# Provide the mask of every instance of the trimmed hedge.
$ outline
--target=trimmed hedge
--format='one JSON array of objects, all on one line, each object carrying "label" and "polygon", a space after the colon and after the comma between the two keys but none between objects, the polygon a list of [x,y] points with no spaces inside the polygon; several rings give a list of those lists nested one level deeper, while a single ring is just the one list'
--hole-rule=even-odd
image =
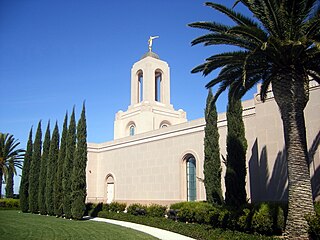
[{"label": "trimmed hedge", "polygon": [[0,199],[0,209],[6,210],[9,209],[20,209],[20,200],[18,199],[8,198],[4,198],[6,199]]},{"label": "trimmed hedge", "polygon": [[166,212],[167,207],[165,206],[159,205],[157,204],[153,204],[147,207],[147,215],[153,217],[164,217]]},{"label": "trimmed hedge", "polygon": [[143,205],[138,203],[134,203],[136,204],[131,204],[127,209],[127,213],[134,215],[146,215],[147,213],[147,208],[149,208],[145,205]]},{"label": "trimmed hedge", "polygon": [[171,205],[168,213],[168,217],[175,220],[189,223],[208,224],[212,226],[212,227],[221,228],[246,232],[256,233],[268,235],[277,235],[281,234],[284,228],[285,221],[284,212],[285,207],[279,204],[263,203],[256,205],[248,204],[241,208],[237,209],[230,209],[226,207],[211,204],[204,202],[182,202]]},{"label": "trimmed hedge", "polygon": [[218,239],[223,240],[266,240],[274,238],[258,235],[252,235],[235,231],[228,230],[224,230],[219,228],[215,228],[209,225],[203,224],[198,224],[194,223],[192,224],[188,224],[181,222],[175,222],[169,219],[161,217],[154,217],[128,214],[124,213],[117,213],[106,211],[102,211],[98,213],[99,217],[118,220],[123,221],[131,222],[145,225],[159,228],[174,232],[187,236],[200,240],[214,240]]},{"label": "trimmed hedge", "polygon": [[106,204],[104,205],[106,209],[107,208],[109,211],[114,212],[121,212],[125,211],[126,207],[126,203],[123,203],[113,202],[109,204]]},{"label": "trimmed hedge", "polygon": [[[231,209],[227,207],[218,205],[213,205],[206,202],[179,202],[171,205],[168,211],[166,211],[166,206],[164,206],[153,204],[149,206],[136,203],[132,204],[127,207],[127,218],[130,218],[131,215],[135,216],[139,216],[147,218],[152,217],[161,217],[165,216],[172,220],[179,222],[197,224],[209,226],[212,228],[228,229],[232,231],[237,231],[257,234],[270,235],[281,235],[284,229],[285,221],[286,205],[273,203],[247,204],[241,208],[235,209]],[[101,203],[97,204],[88,203],[86,209],[87,215],[94,217],[99,216],[100,212],[120,213],[124,212],[126,208],[126,204],[114,202],[110,204],[105,204]],[[318,230],[320,225],[318,219],[310,216],[309,220],[311,232],[314,232]]]},{"label": "trimmed hedge", "polygon": [[86,209],[84,215],[87,216],[93,217],[97,217],[99,212],[102,211],[121,212],[125,211],[126,207],[126,203],[123,203],[113,202],[109,204],[104,204],[101,202],[97,204],[93,203],[86,203]]}]

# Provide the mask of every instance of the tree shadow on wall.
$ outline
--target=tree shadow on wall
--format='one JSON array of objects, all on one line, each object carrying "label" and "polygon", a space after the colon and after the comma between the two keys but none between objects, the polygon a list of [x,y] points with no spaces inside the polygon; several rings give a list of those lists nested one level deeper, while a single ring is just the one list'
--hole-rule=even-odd
[{"label": "tree shadow on wall", "polygon": [[256,140],[252,148],[252,154],[249,163],[250,180],[251,198],[252,202],[273,201],[287,201],[288,197],[287,178],[288,178],[287,171],[287,167],[285,150],[279,151],[275,160],[273,168],[271,172],[269,171],[267,147],[265,145],[262,149],[260,155],[260,159],[258,152],[258,144]]},{"label": "tree shadow on wall", "polygon": [[[279,151],[275,160],[273,168],[271,172],[269,171],[268,158],[267,146],[263,147],[259,156],[258,152],[258,145],[257,138],[251,150],[251,157],[249,161],[250,185],[251,194],[251,198],[252,202],[271,201],[288,201],[288,189],[287,180],[288,178],[286,153],[285,148],[281,151]],[[314,140],[308,152],[310,165],[314,172],[311,171],[312,176],[311,180],[313,195],[313,199],[320,198],[320,166],[315,163],[314,158],[320,143],[320,130]]]},{"label": "tree shadow on wall", "polygon": [[320,143],[320,131],[319,131],[310,148],[308,152],[309,156],[309,163],[310,169],[312,169],[314,171],[311,180],[313,196],[313,199],[319,199],[320,197],[320,165],[316,166],[314,159],[316,153]]}]

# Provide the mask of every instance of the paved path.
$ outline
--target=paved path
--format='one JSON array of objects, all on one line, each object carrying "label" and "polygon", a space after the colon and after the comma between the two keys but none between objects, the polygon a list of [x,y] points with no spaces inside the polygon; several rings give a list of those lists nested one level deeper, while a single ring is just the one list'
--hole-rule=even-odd
[{"label": "paved path", "polygon": [[137,230],[146,233],[155,237],[162,240],[195,240],[195,239],[188,237],[175,233],[168,231],[156,228],[143,225],[129,222],[125,222],[121,221],[108,219],[96,217],[97,218],[91,218],[90,220],[101,222],[104,222],[117,225]]}]

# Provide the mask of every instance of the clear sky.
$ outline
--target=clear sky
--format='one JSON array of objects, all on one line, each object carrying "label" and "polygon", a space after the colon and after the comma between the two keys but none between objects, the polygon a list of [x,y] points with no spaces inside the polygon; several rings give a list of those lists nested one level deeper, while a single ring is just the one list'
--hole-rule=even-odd
[{"label": "clear sky", "polygon": [[[32,125],[35,134],[38,121],[42,120],[43,136],[48,120],[51,120],[51,132],[57,120],[61,131],[65,111],[71,112],[74,104],[76,108],[76,118],[79,119],[83,100],[86,100],[88,142],[101,142],[113,140],[113,124],[115,113],[120,110],[125,111],[130,103],[130,73],[132,65],[148,50],[147,40],[152,34],[161,36],[153,42],[153,51],[169,64],[171,72],[171,102],[175,108],[186,110],[188,121],[203,117],[207,92],[204,86],[216,73],[205,78],[200,74],[190,74],[191,69],[204,61],[205,58],[224,50],[223,46],[213,47],[191,46],[190,41],[206,32],[190,28],[186,24],[197,21],[217,21],[228,23],[225,17],[208,7],[204,6],[204,0],[125,0],[121,1],[97,0],[0,0],[0,84],[1,90],[0,113],[0,132],[10,133],[21,142],[21,147],[25,149],[29,131]],[[218,102],[218,112],[224,112],[226,108],[226,98],[224,94]],[[234,0],[222,0],[217,2],[232,6]],[[17,193],[18,182],[14,188]],[[253,97],[251,92],[246,98]]]}]

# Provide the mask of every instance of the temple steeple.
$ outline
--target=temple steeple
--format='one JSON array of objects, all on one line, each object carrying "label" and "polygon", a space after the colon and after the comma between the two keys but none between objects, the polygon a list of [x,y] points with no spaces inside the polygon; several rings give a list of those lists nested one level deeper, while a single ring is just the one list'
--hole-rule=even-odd
[{"label": "temple steeple", "polygon": [[149,131],[180,123],[187,122],[186,113],[182,110],[175,111],[170,102],[170,70],[168,64],[160,59],[158,55],[151,51],[150,41],[149,44],[149,51],[137,62],[133,66],[131,70],[131,103],[126,112],[119,111],[116,115],[114,126],[114,138],[116,139]]}]

